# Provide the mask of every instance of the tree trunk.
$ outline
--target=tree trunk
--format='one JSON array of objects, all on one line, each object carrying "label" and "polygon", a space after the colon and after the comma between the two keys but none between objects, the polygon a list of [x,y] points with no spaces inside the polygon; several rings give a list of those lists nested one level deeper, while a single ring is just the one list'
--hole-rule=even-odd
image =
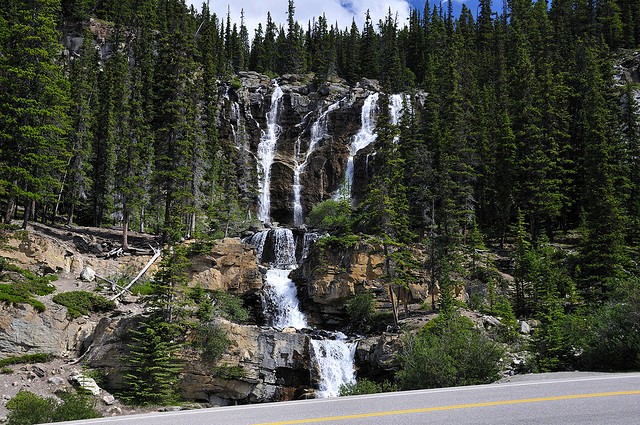
[{"label": "tree trunk", "polygon": [[73,202],[70,206],[70,209],[68,214],[67,225],[70,226],[72,225],[74,213],[75,208],[75,204]]},{"label": "tree trunk", "polygon": [[143,206],[141,207],[140,216],[140,223],[139,228],[141,233],[144,233],[145,231],[145,206]]},{"label": "tree trunk", "polygon": [[130,217],[130,213],[127,208],[126,205],[123,212],[123,226],[122,243],[122,247],[123,251],[125,251],[129,249],[128,242],[128,234]]},{"label": "tree trunk", "polygon": [[15,196],[11,196],[8,200],[5,212],[4,221],[5,224],[10,224],[13,218],[15,210],[16,202],[16,198]]},{"label": "tree trunk", "polygon": [[29,200],[25,203],[25,208],[24,212],[22,228],[26,230],[29,220],[31,214],[32,202],[33,201]]},{"label": "tree trunk", "polygon": [[162,240],[163,244],[169,243],[169,228],[171,225],[171,196],[168,194],[165,202],[164,227],[162,234]]}]

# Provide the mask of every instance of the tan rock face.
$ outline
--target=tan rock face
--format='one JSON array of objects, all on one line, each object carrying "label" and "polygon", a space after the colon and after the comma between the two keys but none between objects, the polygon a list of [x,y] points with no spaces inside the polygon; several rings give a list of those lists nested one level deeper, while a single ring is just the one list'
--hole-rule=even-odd
[{"label": "tan rock face", "polygon": [[[314,325],[339,328],[347,325],[349,320],[346,311],[346,305],[357,294],[366,291],[373,293],[376,298],[375,302],[379,310],[391,309],[388,285],[382,280],[384,259],[381,247],[361,242],[348,249],[344,249],[325,247],[321,253],[317,247],[312,247],[306,260],[300,268],[292,273],[292,277],[299,285],[298,292],[303,308]],[[400,291],[398,287],[394,291],[396,297],[411,303],[420,304],[429,297],[426,272],[422,270],[415,270],[415,283],[409,285],[409,291]]]},{"label": "tan rock face", "polygon": [[96,323],[82,319],[69,322],[66,308],[55,305],[48,306],[44,312],[40,313],[29,305],[20,305],[15,307],[0,303],[0,357],[39,353],[50,353],[61,357],[75,356],[81,343],[95,329]]},{"label": "tan rock face", "polygon": [[[188,350],[183,353],[186,364],[179,383],[179,390],[182,397],[189,400],[210,402],[215,405],[235,404],[237,402],[260,402],[286,400],[311,389],[311,368],[309,350],[310,344],[307,334],[295,332],[282,332],[267,328],[232,323],[221,319],[217,324],[224,330],[231,343],[224,354],[214,362],[201,358],[199,354]],[[103,319],[87,342],[92,343],[93,348],[86,358],[91,367],[100,369],[104,372],[105,380],[104,387],[112,391],[124,388],[124,365],[122,359],[127,351],[128,329],[137,326],[137,318]],[[220,371],[226,367],[238,368],[240,372],[230,376],[223,376]]]},{"label": "tan rock face", "polygon": [[239,295],[244,295],[258,292],[262,286],[262,276],[259,271],[255,251],[253,247],[240,241],[236,238],[226,238],[214,246],[210,254],[199,256],[193,259],[191,285],[195,286],[199,284],[206,290],[215,291],[223,291]]}]

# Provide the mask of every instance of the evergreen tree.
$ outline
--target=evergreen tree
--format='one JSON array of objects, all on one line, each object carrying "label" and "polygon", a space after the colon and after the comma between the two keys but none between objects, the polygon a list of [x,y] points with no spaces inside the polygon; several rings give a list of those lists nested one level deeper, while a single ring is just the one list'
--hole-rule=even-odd
[{"label": "evergreen tree", "polygon": [[81,56],[72,63],[70,81],[73,88],[72,97],[72,107],[70,113],[72,121],[72,130],[70,136],[70,146],[72,154],[66,172],[66,177],[63,183],[63,201],[67,208],[67,224],[72,224],[76,207],[85,196],[91,185],[91,172],[90,163],[91,149],[94,143],[95,116],[94,112],[97,103],[99,55],[93,45],[93,36],[90,31],[85,30]]},{"label": "evergreen tree", "polygon": [[60,3],[52,0],[36,0],[29,2],[13,2],[5,1],[1,3],[2,26],[0,44],[4,52],[0,57],[0,131],[0,187],[7,197],[4,219],[7,223],[12,220],[17,202],[22,202],[24,206],[23,228],[35,212],[36,202],[45,205],[55,203],[69,156],[67,135],[70,129],[68,116],[69,100],[69,83],[57,61],[60,49],[55,19],[59,11]]}]

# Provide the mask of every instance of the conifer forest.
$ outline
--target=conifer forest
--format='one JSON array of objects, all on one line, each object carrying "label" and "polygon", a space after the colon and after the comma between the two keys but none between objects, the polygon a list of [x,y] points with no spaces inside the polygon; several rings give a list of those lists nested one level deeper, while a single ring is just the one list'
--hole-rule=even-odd
[{"label": "conifer forest", "polygon": [[[288,0],[287,22],[275,22],[269,13],[256,28],[248,29],[244,16],[214,15],[205,3],[197,10],[181,0],[0,0],[0,211],[6,232],[36,224],[117,228],[126,252],[131,234],[152,234],[167,250],[157,280],[164,291],[185,277],[170,262],[183,260],[180,247],[189,240],[207,243],[277,226],[318,231],[319,261],[364,242],[381,247],[381,279],[390,289],[393,314],[386,325],[397,328],[403,287],[425,286],[424,308],[447,318],[424,332],[445,334],[466,326],[455,313],[463,307],[500,317],[506,329],[493,338],[504,344],[520,344],[518,319],[537,324],[528,344],[530,370],[640,370],[640,0],[509,0],[495,8],[490,0],[480,0],[478,8],[454,14],[452,3],[429,3],[401,23],[393,10],[377,21],[367,14],[364,25],[339,26],[324,14],[304,24],[296,19],[294,0]],[[403,366],[392,380],[397,389],[433,386],[422,381],[434,344],[414,344],[397,357]],[[347,305],[354,323],[367,333],[371,299],[361,297]],[[368,146],[358,153],[352,147],[370,106],[375,117]],[[174,323],[172,296],[156,300],[164,315],[156,320]],[[441,385],[485,382],[471,373]],[[140,330],[136,342],[163,332],[158,326]],[[266,81],[256,92],[245,89],[250,79]],[[312,102],[320,105],[308,116],[296,111]],[[360,95],[332,97],[337,86]],[[483,290],[462,296],[470,282]],[[264,148],[270,139],[273,143],[269,164]],[[479,343],[483,353],[496,349]]]}]

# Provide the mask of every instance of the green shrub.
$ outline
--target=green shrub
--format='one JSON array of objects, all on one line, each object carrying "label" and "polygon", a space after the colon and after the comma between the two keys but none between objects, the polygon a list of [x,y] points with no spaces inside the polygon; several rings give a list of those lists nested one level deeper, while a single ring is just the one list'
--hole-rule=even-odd
[{"label": "green shrub", "polygon": [[71,291],[58,294],[53,297],[53,301],[58,304],[65,306],[68,310],[68,318],[73,319],[88,314],[91,312],[105,312],[113,310],[115,307],[115,303],[102,296],[85,291]]},{"label": "green shrub", "polygon": [[346,308],[350,319],[351,324],[354,330],[358,330],[364,332],[368,332],[372,325],[372,320],[375,313],[374,296],[369,292],[362,292],[353,297],[348,303]]},{"label": "green shrub", "polygon": [[340,389],[340,396],[361,395],[372,394],[397,391],[397,386],[387,381],[380,383],[363,378],[358,380],[354,383],[342,385]]},{"label": "green shrub", "polygon": [[194,347],[200,350],[204,359],[214,361],[220,357],[227,349],[230,345],[230,341],[223,329],[213,323],[199,325],[195,330],[195,337],[193,343]]},{"label": "green shrub", "polygon": [[7,367],[1,367],[0,370],[0,374],[6,374],[4,375],[13,374],[13,370],[11,368]]},{"label": "green shrub", "polygon": [[407,337],[402,351],[399,356],[400,368],[396,376],[400,388],[404,390],[413,389],[446,387],[490,383],[500,378],[500,360],[504,352],[499,345],[474,328],[472,322],[467,318],[457,315],[449,317],[440,316],[427,324],[417,335]]},{"label": "green shrub", "polygon": [[52,360],[54,356],[52,354],[40,353],[33,354],[25,354],[27,355],[8,357],[0,360],[0,367],[17,364],[40,363],[44,363],[48,362]]},{"label": "green shrub", "polygon": [[579,365],[581,369],[613,371],[640,370],[640,282],[634,281],[624,284],[615,300],[603,306],[590,317],[586,319],[586,323],[581,326],[573,326],[573,335],[572,339],[576,341],[581,353],[579,357]]},{"label": "green shrub", "polygon": [[56,288],[50,283],[58,278],[54,275],[39,276],[29,270],[23,269],[7,261],[3,261],[1,265],[0,276],[0,282],[10,282],[0,284],[0,301],[10,304],[28,304],[34,307],[37,311],[41,312],[45,310],[44,304],[33,297],[36,296],[44,296],[53,293]]},{"label": "green shrub", "polygon": [[307,218],[307,224],[311,227],[330,232],[333,234],[344,234],[350,231],[352,223],[352,214],[351,207],[348,200],[344,199],[338,201],[330,199],[316,205],[309,214]]},{"label": "green shrub", "polygon": [[7,402],[6,406],[10,412],[7,418],[7,425],[29,425],[50,422],[57,422],[97,418],[101,416],[94,408],[92,399],[88,396],[70,392],[61,392],[57,394],[63,402],[58,402],[53,398],[42,398],[28,391],[21,390],[17,395]]},{"label": "green shrub", "polygon": [[241,323],[247,321],[249,317],[248,311],[244,308],[242,299],[235,295],[221,291],[215,291],[212,295],[214,306],[221,316],[231,321]]}]

